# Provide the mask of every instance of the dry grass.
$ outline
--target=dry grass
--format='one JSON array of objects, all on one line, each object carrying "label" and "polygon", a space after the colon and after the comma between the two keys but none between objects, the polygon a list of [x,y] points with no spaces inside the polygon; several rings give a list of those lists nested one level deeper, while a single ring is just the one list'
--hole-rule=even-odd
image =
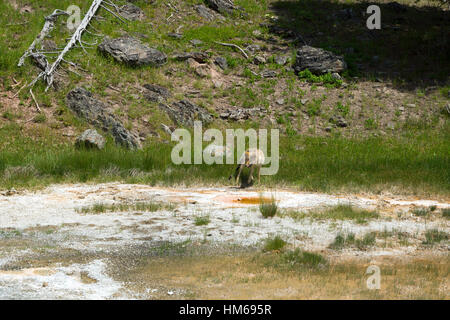
[{"label": "dry grass", "polygon": [[[449,284],[448,269],[449,262],[448,257],[410,258],[404,260],[389,258],[377,263],[381,270],[381,290],[367,290],[366,283],[368,276],[365,273],[370,261],[360,259],[341,262],[332,262],[324,269],[277,270],[266,264],[268,259],[278,260],[280,255],[274,254],[255,255],[246,254],[235,256],[200,256],[151,258],[142,266],[126,274],[129,285],[135,290],[143,291],[147,288],[163,287],[153,298],[159,299],[176,298],[215,299],[450,299],[447,288]],[[174,289],[181,294],[167,297],[165,290]]]}]

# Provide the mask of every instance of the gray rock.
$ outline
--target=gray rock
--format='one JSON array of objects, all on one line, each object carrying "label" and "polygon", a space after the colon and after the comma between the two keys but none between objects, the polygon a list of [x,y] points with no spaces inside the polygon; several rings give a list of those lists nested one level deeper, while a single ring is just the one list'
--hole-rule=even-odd
[{"label": "gray rock", "polygon": [[95,148],[100,150],[104,148],[105,142],[106,142],[104,137],[97,133],[98,132],[94,129],[89,129],[85,131],[76,139],[76,141],[75,145],[80,148],[84,147],[85,148],[91,149]]},{"label": "gray rock", "polygon": [[237,121],[241,120],[245,120],[249,118],[249,114],[246,110],[240,109],[238,109],[231,112],[229,118],[231,120]]},{"label": "gray rock", "polygon": [[140,142],[136,137],[123,127],[123,125],[112,113],[108,112],[105,104],[101,101],[93,98],[92,93],[82,88],[76,88],[69,92],[66,98],[66,102],[69,108],[81,118],[85,119],[89,123],[103,130],[111,133],[114,138],[116,143],[123,146],[131,149],[140,148]]},{"label": "gray rock", "polygon": [[234,4],[232,0],[205,0],[209,7],[210,7],[214,10],[221,13],[226,13],[231,14],[234,10],[239,9]]},{"label": "gray rock", "polygon": [[262,71],[260,75],[264,78],[272,78],[277,76],[277,72],[273,70],[266,70]]},{"label": "gray rock", "polygon": [[135,38],[128,36],[113,39],[106,37],[102,43],[98,47],[99,51],[105,54],[111,55],[116,60],[131,66],[142,66],[146,65],[161,66],[167,62],[167,56],[163,53],[155,49],[149,47],[141,43],[141,41]]},{"label": "gray rock", "polygon": [[343,116],[339,115],[334,115],[328,120],[332,123],[339,127],[347,127],[348,125],[348,124]]},{"label": "gray rock", "polygon": [[195,46],[199,46],[199,45],[203,44],[203,41],[196,39],[194,39],[190,41],[191,44]]},{"label": "gray rock", "polygon": [[213,118],[211,114],[206,110],[194,104],[187,100],[182,100],[175,103],[170,106],[164,104],[160,104],[160,108],[169,115],[170,118],[177,124],[186,126],[193,127],[195,120],[198,120],[205,124],[212,122]]},{"label": "gray rock", "polygon": [[216,59],[215,57],[214,63],[218,65],[222,70],[224,70],[228,69],[228,64],[226,58],[222,57],[217,57]]},{"label": "gray rock", "polygon": [[262,32],[259,30],[254,30],[252,33],[255,37],[259,39],[262,35]]},{"label": "gray rock", "polygon": [[343,78],[337,73],[335,72],[331,74],[331,77],[336,80],[340,80]]},{"label": "gray rock", "polygon": [[276,56],[275,59],[275,63],[281,66],[283,66],[289,61],[289,57],[287,56],[281,55],[283,56]]},{"label": "gray rock", "polygon": [[120,7],[119,11],[121,16],[131,21],[141,20],[145,18],[145,14],[144,13],[140,8],[135,5],[131,3],[124,4],[126,5]]},{"label": "gray rock", "polygon": [[318,48],[304,45],[299,50],[298,48],[296,62],[294,68],[297,73],[306,69],[315,74],[336,73],[344,71],[348,67],[342,57],[336,55],[331,52]]},{"label": "gray rock", "polygon": [[245,49],[252,53],[253,53],[257,52],[261,50],[261,47],[260,46],[256,44],[252,44],[252,45],[247,46]]},{"label": "gray rock", "polygon": [[194,8],[201,17],[209,21],[212,21],[217,19],[220,20],[224,20],[225,18],[221,15],[202,4],[198,5],[197,4]]},{"label": "gray rock", "polygon": [[177,60],[180,61],[185,61],[189,59],[193,59],[199,63],[206,63],[209,58],[209,56],[207,53],[201,52],[188,52],[180,54],[179,54],[173,57]]},{"label": "gray rock", "polygon": [[167,35],[172,38],[178,39],[182,39],[183,35],[184,34],[178,33],[168,33]]},{"label": "gray rock", "polygon": [[159,102],[161,103],[170,97],[171,97],[171,94],[169,90],[161,86],[150,84],[144,84],[143,86],[146,90],[144,93],[144,97],[148,100],[154,102]]},{"label": "gray rock", "polygon": [[264,64],[266,63],[266,59],[262,56],[257,55],[257,56],[254,57],[254,63],[257,65]]}]

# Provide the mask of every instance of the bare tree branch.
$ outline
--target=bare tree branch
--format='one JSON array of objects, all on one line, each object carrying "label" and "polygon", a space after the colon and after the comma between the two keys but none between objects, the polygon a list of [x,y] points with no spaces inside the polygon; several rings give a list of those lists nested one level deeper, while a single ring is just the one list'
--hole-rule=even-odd
[{"label": "bare tree branch", "polygon": [[31,87],[29,91],[32,97],[32,98],[34,101],[36,105],[36,107],[39,113],[43,113],[42,112],[36,99],[32,91],[32,89]]},{"label": "bare tree branch", "polygon": [[235,44],[231,44],[227,43],[217,42],[215,41],[214,43],[225,46],[232,47],[236,48],[237,49],[243,54],[246,59],[250,59],[249,58],[247,54],[242,48]]},{"label": "bare tree branch", "polygon": [[93,0],[91,6],[69,41],[64,49],[52,65],[49,70],[46,71],[44,77],[47,83],[47,87],[45,91],[48,91],[49,87],[53,84],[53,74],[63,59],[64,55],[78,42],[79,42],[83,49],[84,49],[81,43],[81,38],[82,34],[88,25],[91,20],[95,15],[97,11],[102,4],[103,0]]}]

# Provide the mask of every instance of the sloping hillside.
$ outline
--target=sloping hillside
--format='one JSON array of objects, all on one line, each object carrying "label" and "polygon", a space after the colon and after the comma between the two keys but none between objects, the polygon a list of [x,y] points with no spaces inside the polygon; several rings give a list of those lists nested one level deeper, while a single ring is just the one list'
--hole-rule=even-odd
[{"label": "sloping hillside", "polygon": [[[158,181],[171,164],[167,163],[171,129],[189,124],[189,115],[177,119],[178,110],[189,107],[200,110],[211,120],[210,127],[224,128],[280,128],[282,132],[284,159],[288,159],[278,178],[271,178],[274,183],[284,182],[312,190],[330,190],[334,188],[373,190],[391,189],[385,184],[398,185],[406,192],[448,192],[448,155],[444,151],[448,146],[449,120],[449,12],[420,3],[380,3],[383,16],[381,30],[368,30],[366,26],[366,5],[352,2],[305,1],[237,0],[232,10],[218,10],[208,1],[136,1],[123,7],[125,2],[117,1],[123,16],[132,20],[124,23],[102,7],[83,37],[85,51],[79,46],[70,51],[59,69],[55,77],[55,87],[46,92],[44,81],[38,81],[34,88],[35,102],[27,89],[18,90],[38,76],[40,69],[30,56],[19,69],[17,62],[42,28],[45,18],[56,9],[67,9],[72,1],[30,1],[8,0],[0,5],[1,22],[5,27],[0,39],[1,90],[0,105],[1,149],[7,151],[0,160],[0,168],[33,166],[3,178],[3,185],[12,186],[11,180],[33,186],[34,176],[61,176],[60,169],[39,167],[45,159],[36,155],[55,149],[54,162],[79,160],[62,160],[58,150],[72,150],[75,140],[85,129],[94,128],[107,137],[107,148],[115,148],[111,132],[102,132],[102,125],[73,111],[66,96],[74,89],[82,87],[88,90],[107,112],[121,123],[121,130],[129,132],[134,145],[166,155],[164,160],[152,158],[152,165],[121,163],[111,158],[108,166],[100,165],[93,174],[85,173],[83,178],[69,168],[65,179],[83,180],[98,177],[99,171],[117,168],[119,173],[112,176],[130,177],[125,171],[135,168],[140,170],[157,169],[163,172],[150,181]],[[99,49],[99,44],[119,38],[131,38],[141,45],[158,50],[164,57],[163,61],[144,65],[121,61]],[[331,165],[339,161],[353,169],[356,163],[366,163],[366,171],[352,181],[341,173],[333,179],[330,166],[326,176],[318,177],[314,168],[305,168],[294,178],[289,174],[299,158],[310,157],[320,162],[324,151]],[[299,63],[298,50],[306,44],[334,54],[348,67],[336,73],[313,74]],[[41,45],[51,64],[71,34],[65,16],[59,16],[54,29]],[[214,181],[226,176],[222,168],[201,170]],[[79,1],[82,16],[90,6],[91,0]],[[421,182],[409,177],[411,170],[416,171]],[[368,162],[380,152],[375,168]],[[359,159],[350,159],[348,153],[359,153]],[[326,178],[340,182],[323,185]],[[346,150],[334,160],[336,150]],[[80,162],[71,167],[82,169]],[[377,177],[367,179],[367,172]]]}]

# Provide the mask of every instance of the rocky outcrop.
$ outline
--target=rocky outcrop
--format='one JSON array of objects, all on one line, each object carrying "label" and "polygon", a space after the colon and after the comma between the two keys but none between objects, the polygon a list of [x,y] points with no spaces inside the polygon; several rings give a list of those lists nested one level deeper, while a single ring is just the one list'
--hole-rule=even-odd
[{"label": "rocky outcrop", "polygon": [[123,146],[131,149],[140,148],[140,143],[138,139],[124,127],[122,123],[111,113],[107,111],[107,107],[102,101],[95,99],[92,95],[92,93],[83,88],[76,88],[68,93],[66,100],[68,107],[79,117],[86,120],[89,123],[107,132],[110,132],[114,138],[116,143]]},{"label": "rocky outcrop", "polygon": [[186,126],[193,127],[195,120],[201,121],[204,125],[212,122],[213,118],[211,114],[206,110],[202,108],[187,100],[182,100],[171,105],[160,104],[160,108],[167,113],[174,123]]},{"label": "rocky outcrop", "polygon": [[328,120],[331,121],[329,122],[334,124],[338,127],[344,128],[348,126],[348,124],[344,117],[341,115],[334,115]]},{"label": "rocky outcrop", "polygon": [[265,116],[265,110],[259,107],[254,107],[256,108],[246,109],[240,109],[242,108],[234,109],[230,109],[223,112],[219,115],[221,119],[226,120],[238,121],[242,120],[246,120],[250,118],[251,117],[258,117]]},{"label": "rocky outcrop", "polygon": [[205,0],[209,7],[210,7],[214,10],[220,13],[229,13],[227,14],[233,13],[233,11],[238,9],[238,7],[234,4],[232,0]]},{"label": "rocky outcrop", "polygon": [[215,11],[208,8],[205,5],[201,4],[200,5],[196,5],[194,8],[201,17],[208,21],[213,21],[217,19],[220,20],[224,20],[225,18],[221,15],[216,12]]},{"label": "rocky outcrop", "polygon": [[185,61],[189,59],[192,59],[198,62],[199,63],[206,63],[209,58],[209,56],[207,53],[201,52],[184,52],[186,53],[179,54],[174,56],[174,60],[175,59],[178,61]]},{"label": "rocky outcrop", "polygon": [[75,145],[79,148],[95,149],[99,149],[99,150],[103,149],[105,144],[105,140],[103,136],[99,134],[98,133],[95,129],[89,129],[85,131],[77,138]]},{"label": "rocky outcrop", "polygon": [[297,72],[307,69],[313,73],[318,75],[322,74],[331,73],[339,73],[345,70],[347,67],[343,57],[335,55],[331,52],[322,49],[309,46],[306,45],[298,49],[296,61],[293,69]]},{"label": "rocky outcrop", "polygon": [[135,5],[131,3],[128,3],[119,8],[120,15],[127,19],[131,21],[142,20],[146,17],[144,13],[140,8]]},{"label": "rocky outcrop", "polygon": [[216,57],[214,61],[215,64],[219,66],[222,70],[224,70],[228,69],[228,64],[226,58],[222,57]]},{"label": "rocky outcrop", "polygon": [[169,90],[161,86],[156,85],[152,84],[144,84],[143,86],[146,90],[144,93],[144,97],[148,100],[154,102],[158,102],[162,103],[163,102],[170,97],[171,97],[171,94]]},{"label": "rocky outcrop", "polygon": [[144,45],[141,41],[133,37],[127,36],[113,39],[106,37],[98,47],[99,51],[107,55],[111,56],[116,60],[131,66],[145,66],[143,65],[161,66],[167,62],[167,56],[163,53],[157,50]]}]

